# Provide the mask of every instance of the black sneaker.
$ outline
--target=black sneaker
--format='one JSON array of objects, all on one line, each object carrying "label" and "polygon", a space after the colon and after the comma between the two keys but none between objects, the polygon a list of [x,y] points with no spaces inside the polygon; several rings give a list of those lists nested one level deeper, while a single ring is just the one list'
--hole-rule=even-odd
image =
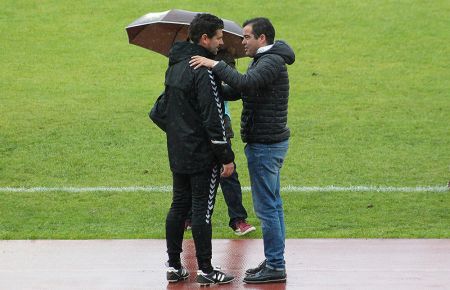
[{"label": "black sneaker", "polygon": [[226,284],[231,282],[234,280],[234,276],[228,275],[218,270],[219,268],[214,268],[214,269],[211,273],[207,274],[200,270],[198,270],[197,275],[197,282],[202,286],[207,286],[213,284]]},{"label": "black sneaker", "polygon": [[183,266],[179,269],[176,269],[172,267],[169,267],[167,270],[166,275],[168,282],[172,283],[181,281],[186,279],[189,277],[189,273]]},{"label": "black sneaker", "polygon": [[246,283],[251,284],[272,283],[281,282],[285,282],[286,280],[286,271],[284,270],[277,270],[271,269],[266,266],[263,269],[256,273],[247,275],[243,280]]},{"label": "black sneaker", "polygon": [[245,273],[246,275],[255,274],[263,269],[266,265],[266,260],[265,260],[259,264],[256,268],[251,268],[246,270]]}]

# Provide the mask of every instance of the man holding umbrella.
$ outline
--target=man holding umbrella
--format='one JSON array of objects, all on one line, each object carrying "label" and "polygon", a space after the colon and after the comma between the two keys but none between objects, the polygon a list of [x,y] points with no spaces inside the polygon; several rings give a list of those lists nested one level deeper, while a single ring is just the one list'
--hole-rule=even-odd
[{"label": "man holding umbrella", "polygon": [[224,125],[224,106],[221,94],[221,81],[213,75],[212,71],[205,68],[195,70],[189,66],[189,61],[192,56],[197,55],[214,58],[223,42],[223,20],[211,14],[198,14],[191,23],[189,29],[189,41],[175,43],[169,52],[169,66],[166,72],[165,80],[167,104],[166,132],[169,161],[173,177],[173,200],[166,219],[166,232],[167,252],[169,257],[167,275],[167,281],[172,282],[177,282],[185,279],[190,275],[181,264],[180,254],[182,250],[182,245],[184,230],[184,225],[188,212],[192,205],[192,233],[196,250],[196,255],[199,269],[196,281],[202,285],[216,284],[223,284],[231,282],[235,278],[212,267],[211,263],[212,253],[212,231],[211,220],[220,176],[225,177],[230,176],[234,170],[234,155],[227,141]]}]

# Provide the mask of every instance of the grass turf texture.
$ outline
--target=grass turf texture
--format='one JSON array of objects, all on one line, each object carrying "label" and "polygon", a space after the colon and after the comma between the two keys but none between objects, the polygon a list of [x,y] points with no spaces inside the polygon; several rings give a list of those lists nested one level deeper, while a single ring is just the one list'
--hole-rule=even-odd
[{"label": "grass turf texture", "polygon": [[[123,238],[164,238],[165,234],[164,222],[171,193],[83,193],[77,194],[69,193],[2,193],[2,202],[0,206],[0,238],[5,239],[100,239]],[[286,193],[284,195],[287,238],[450,238],[449,220],[450,216],[450,199],[448,193]],[[223,197],[219,193],[213,218],[213,238],[237,238],[228,226],[228,217]],[[261,238],[261,228],[251,208],[250,193],[244,195],[244,204],[249,210],[249,221],[257,226],[257,231],[241,238]],[[191,233],[187,231],[185,238],[192,238]]]},{"label": "grass turf texture", "polygon": [[[0,186],[129,186],[166,185],[171,183],[164,136],[148,119],[146,113],[161,90],[167,61],[165,57],[127,43],[124,27],[144,13],[176,8],[210,12],[241,23],[248,18],[262,15],[271,18],[277,30],[277,38],[286,40],[297,52],[297,62],[289,68],[291,83],[289,122],[292,134],[288,156],[282,172],[282,185],[326,186],[373,185],[402,186],[445,185],[450,178],[450,101],[448,95],[450,88],[448,16],[450,9],[449,1],[344,1],[287,1],[259,6],[259,2],[221,1],[187,4],[183,1],[76,1],[19,1],[5,0],[0,11],[0,158]],[[36,194],[0,193],[1,238],[56,238],[161,237],[163,219],[170,202],[170,195],[145,193],[95,194],[40,193]],[[374,193],[284,194],[289,237],[319,236],[364,237],[449,237],[450,219],[441,213],[448,208],[448,193]],[[356,219],[358,213],[347,209],[346,205],[361,200],[363,209],[368,197],[385,199],[387,206],[364,209],[366,213],[377,213],[379,218]],[[236,137],[233,144],[243,185],[249,185],[242,142]],[[222,215],[225,205],[219,202],[215,219],[215,237],[228,236],[227,217]],[[112,211],[110,218],[84,212],[83,205],[108,204]],[[239,130],[240,102],[232,103],[233,123],[236,134]],[[249,59],[238,60],[238,69],[244,72]],[[132,200],[144,206],[133,214]],[[156,210],[150,211],[145,206],[154,201]],[[324,208],[315,212],[313,200]],[[397,210],[403,219],[390,215]],[[113,204],[122,200],[123,209]],[[305,225],[293,219],[305,218]],[[30,224],[26,230],[18,221]],[[310,219],[301,216],[311,212]],[[53,229],[45,232],[45,225]]]}]

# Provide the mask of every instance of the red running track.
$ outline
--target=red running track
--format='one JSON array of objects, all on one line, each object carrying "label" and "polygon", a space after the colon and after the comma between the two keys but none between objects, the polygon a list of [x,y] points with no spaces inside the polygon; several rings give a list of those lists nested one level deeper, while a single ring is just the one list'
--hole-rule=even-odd
[{"label": "red running track", "polygon": [[[242,282],[245,269],[257,265],[263,258],[263,249],[262,240],[237,239],[235,240],[213,240],[213,264],[221,266],[223,270],[236,276],[235,281],[227,285],[214,285],[206,289],[306,289],[310,290],[323,289],[383,289],[407,290],[422,289],[450,289],[450,240],[396,239],[291,239],[286,241],[287,284],[248,285]],[[165,240],[70,240],[5,241],[0,241],[0,289],[197,289],[201,287],[195,282],[196,265],[193,241],[188,239],[184,244],[183,262],[192,274],[187,281],[171,284],[165,280]]]}]

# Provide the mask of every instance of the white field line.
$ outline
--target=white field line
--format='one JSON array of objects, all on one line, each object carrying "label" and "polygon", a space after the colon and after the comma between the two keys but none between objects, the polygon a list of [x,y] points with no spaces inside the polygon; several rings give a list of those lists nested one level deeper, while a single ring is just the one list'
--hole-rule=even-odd
[{"label": "white field line", "polygon": [[[348,187],[340,186],[298,186],[289,185],[281,188],[281,192],[449,192],[450,190],[448,186],[429,186],[407,187],[381,186],[346,186]],[[167,186],[139,186],[117,187],[38,187],[0,187],[0,192],[16,192],[20,193],[27,192],[33,193],[34,192],[66,192],[70,193],[91,192],[172,192],[172,186],[165,185]],[[245,186],[241,188],[245,192],[250,192],[250,186]]]}]

